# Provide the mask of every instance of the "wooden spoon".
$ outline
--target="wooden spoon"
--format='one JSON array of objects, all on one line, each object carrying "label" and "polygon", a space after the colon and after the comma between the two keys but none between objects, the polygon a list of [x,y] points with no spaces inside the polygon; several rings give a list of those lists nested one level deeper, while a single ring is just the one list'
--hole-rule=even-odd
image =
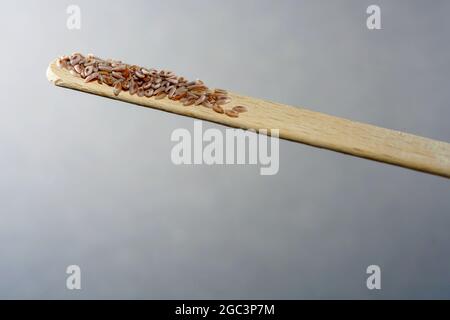
[{"label": "wooden spoon", "polygon": [[233,99],[228,108],[235,106],[245,106],[249,112],[242,113],[236,118],[217,113],[210,109],[200,106],[185,107],[179,102],[170,100],[166,98],[160,100],[132,95],[127,92],[121,92],[117,97],[113,93],[113,88],[106,85],[101,85],[94,81],[86,84],[83,79],[71,75],[67,70],[59,68],[54,60],[47,69],[47,78],[57,86],[73,89],[142,106],[148,107],[221,124],[236,128],[260,130],[265,128],[270,133],[270,129],[279,129],[279,137],[285,139],[360,157],[387,163],[432,174],[450,178],[450,144],[445,142],[430,139],[402,132],[353,121],[309,110],[231,93],[228,95]]}]

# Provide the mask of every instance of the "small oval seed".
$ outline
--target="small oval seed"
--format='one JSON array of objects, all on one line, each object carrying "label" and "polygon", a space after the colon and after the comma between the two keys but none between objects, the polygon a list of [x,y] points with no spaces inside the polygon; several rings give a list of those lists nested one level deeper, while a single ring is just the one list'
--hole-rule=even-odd
[{"label": "small oval seed", "polygon": [[86,77],[92,74],[94,69],[93,66],[87,66],[84,70],[84,74]]},{"label": "small oval seed", "polygon": [[112,71],[112,67],[107,66],[103,65],[100,65],[98,66],[99,70],[104,71],[112,72],[110,71]]},{"label": "small oval seed", "polygon": [[84,80],[86,84],[87,83],[89,82],[97,79],[99,75],[98,73],[93,73],[87,77],[86,78],[86,79]]},{"label": "small oval seed", "polygon": [[122,88],[125,92],[126,91],[128,90],[130,86],[130,82],[127,80],[123,82],[122,83]]},{"label": "small oval seed", "polygon": [[165,98],[167,95],[168,94],[164,92],[160,92],[159,94],[155,96],[155,99],[159,100]]},{"label": "small oval seed", "polygon": [[202,106],[206,107],[207,108],[212,108],[213,106],[210,102],[206,101],[205,100],[202,104]]},{"label": "small oval seed", "polygon": [[79,64],[82,58],[81,55],[77,54],[75,55],[71,58],[70,62],[72,66]]},{"label": "small oval seed", "polygon": [[165,91],[167,93],[169,93],[172,89],[173,88],[176,90],[175,86],[166,86]]},{"label": "small oval seed", "polygon": [[216,101],[216,104],[221,105],[227,104],[227,103],[231,102],[231,99],[229,98],[225,98],[227,99],[220,99]]},{"label": "small oval seed", "polygon": [[235,111],[231,110],[226,110],[225,113],[227,115],[230,117],[236,118],[239,117],[239,113]]},{"label": "small oval seed", "polygon": [[207,96],[203,95],[201,96],[195,101],[194,105],[196,105],[196,106],[201,104],[205,101],[206,97]]},{"label": "small oval seed", "polygon": [[144,68],[141,68],[141,72],[145,75],[151,75],[151,72]]},{"label": "small oval seed", "polygon": [[156,95],[164,91],[165,89],[165,87],[160,87],[156,89],[154,93]]},{"label": "small oval seed", "polygon": [[113,69],[112,67],[112,71],[121,72],[126,70],[126,66],[124,65],[117,65],[119,66],[115,66]]},{"label": "small oval seed", "polygon": [[170,90],[168,94],[169,99],[170,98],[174,98],[173,97],[176,91],[176,87],[174,85]]},{"label": "small oval seed", "polygon": [[228,92],[226,90],[217,88],[214,90],[215,93],[224,94],[226,95]]},{"label": "small oval seed", "polygon": [[145,78],[145,75],[139,71],[137,70],[136,69],[135,74],[136,76],[141,79]]},{"label": "small oval seed", "polygon": [[190,106],[194,104],[195,102],[195,100],[193,99],[189,99],[182,104],[185,106]]},{"label": "small oval seed", "polygon": [[112,74],[113,77],[119,79],[123,79],[122,73],[115,71],[113,71]]},{"label": "small oval seed", "polygon": [[147,97],[152,97],[154,92],[154,90],[152,89],[147,89],[149,90],[145,90],[144,95]]},{"label": "small oval seed", "polygon": [[130,83],[129,91],[130,95],[134,95],[137,91],[138,89],[138,85],[132,80]]},{"label": "small oval seed", "polygon": [[244,106],[236,106],[231,109],[234,111],[240,113],[246,112],[248,111],[246,107]]},{"label": "small oval seed", "polygon": [[115,96],[118,96],[122,89],[122,85],[120,81],[118,81],[114,86],[114,88],[113,92]]},{"label": "small oval seed", "polygon": [[224,109],[220,106],[218,105],[214,105],[213,108],[214,111],[218,113],[222,114],[224,113]]},{"label": "small oval seed", "polygon": [[83,69],[81,65],[80,64],[76,64],[78,65],[73,66],[74,70],[78,73],[81,74]]}]

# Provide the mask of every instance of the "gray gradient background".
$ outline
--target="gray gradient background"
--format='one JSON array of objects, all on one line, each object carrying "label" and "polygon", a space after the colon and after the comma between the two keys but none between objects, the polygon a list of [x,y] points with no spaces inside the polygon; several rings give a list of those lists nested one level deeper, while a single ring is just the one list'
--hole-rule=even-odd
[{"label": "gray gradient background", "polygon": [[[247,94],[450,142],[450,90],[449,1],[127,1],[74,1],[9,1],[1,4],[2,61],[0,126],[0,298],[450,298],[450,180],[284,141],[280,145],[280,174],[263,178],[256,166],[174,166],[170,160],[170,135],[175,128],[192,128],[194,120],[54,87],[45,80],[47,63],[58,55],[79,51],[160,68],[168,68],[188,77],[204,79],[208,84]],[[65,290],[65,268],[72,263],[82,267],[82,290],[77,292]],[[365,289],[366,266],[377,263],[382,269],[382,290],[376,292]],[[367,6],[374,2],[382,7],[382,31],[368,31],[365,24]],[[66,6],[75,2],[82,8],[82,30],[66,30]]]}]

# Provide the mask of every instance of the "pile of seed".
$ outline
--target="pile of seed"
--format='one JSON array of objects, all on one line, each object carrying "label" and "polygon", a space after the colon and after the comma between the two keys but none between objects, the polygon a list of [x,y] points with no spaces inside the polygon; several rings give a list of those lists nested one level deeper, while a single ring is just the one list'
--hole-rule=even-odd
[{"label": "pile of seed", "polygon": [[177,75],[170,71],[143,68],[135,65],[129,65],[119,61],[110,59],[104,60],[91,54],[84,56],[79,53],[75,53],[69,56],[62,56],[57,61],[58,67],[66,69],[74,76],[83,78],[85,82],[97,81],[100,84],[105,84],[113,88],[114,95],[119,95],[121,91],[126,91],[131,95],[135,94],[140,97],[153,97],[157,99],[167,98],[181,103],[185,106],[203,106],[211,109],[218,113],[225,114],[231,117],[238,117],[240,113],[248,110],[242,106],[237,106],[231,109],[224,109],[225,105],[230,103],[231,99],[228,95],[227,91],[222,89],[209,89],[201,80],[191,81]]}]

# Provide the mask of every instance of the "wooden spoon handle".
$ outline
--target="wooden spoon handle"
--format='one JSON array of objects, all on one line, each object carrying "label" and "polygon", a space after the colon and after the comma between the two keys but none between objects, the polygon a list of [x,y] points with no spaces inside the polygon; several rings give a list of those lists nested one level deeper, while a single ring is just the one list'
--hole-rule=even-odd
[{"label": "wooden spoon handle", "polygon": [[178,102],[167,99],[157,100],[153,98],[140,97],[123,92],[115,96],[111,87],[94,82],[86,83],[81,78],[72,76],[67,70],[58,68],[55,61],[50,64],[47,71],[47,78],[57,86],[78,90],[142,106],[153,108],[238,128],[259,130],[264,129],[279,129],[280,138],[286,139],[361,157],[450,178],[450,144],[418,136],[332,116],[304,109],[244,96],[232,93],[229,94],[232,99],[230,106],[241,105],[247,107],[248,111],[240,114],[238,118],[233,118],[201,106],[187,107]]}]

